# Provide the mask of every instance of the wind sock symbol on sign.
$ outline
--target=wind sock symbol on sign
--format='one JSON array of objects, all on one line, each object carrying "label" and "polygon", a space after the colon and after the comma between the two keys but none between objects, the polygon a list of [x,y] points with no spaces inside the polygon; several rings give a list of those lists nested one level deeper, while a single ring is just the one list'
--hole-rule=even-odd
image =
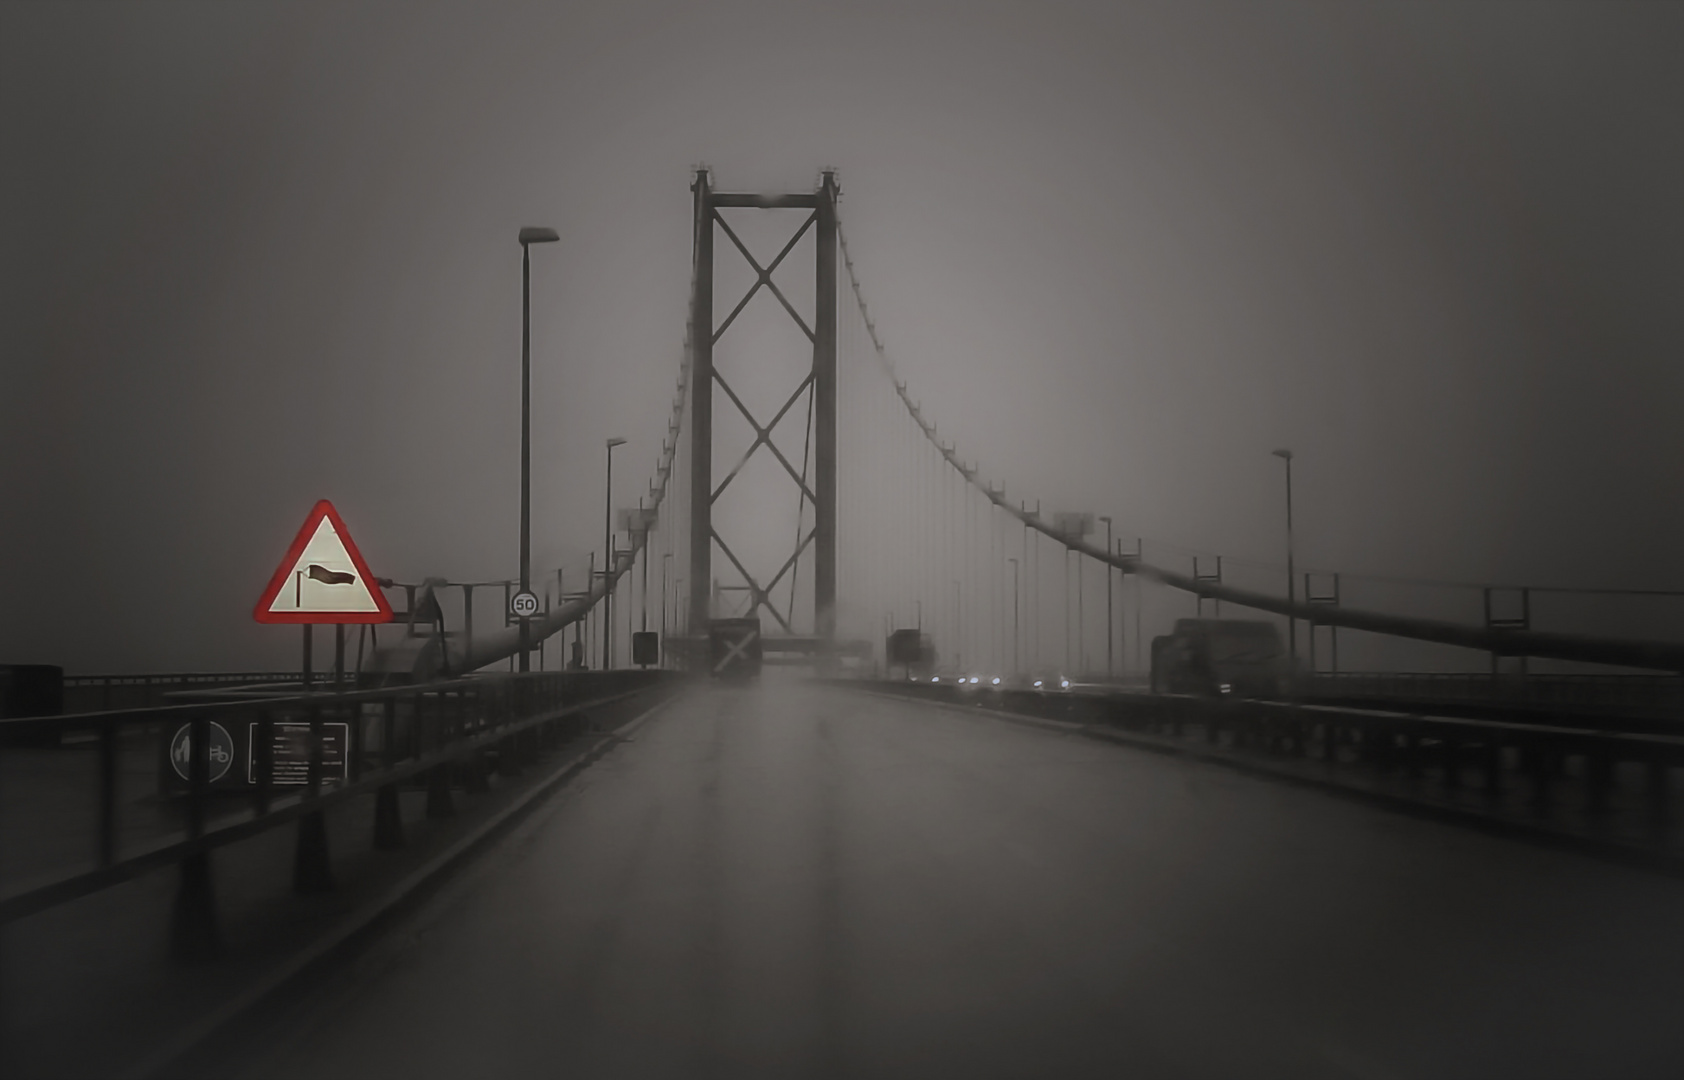
[{"label": "wind sock symbol on sign", "polygon": [[352,584],[356,582],[357,578],[355,574],[350,572],[339,572],[328,569],[319,564],[311,563],[307,572],[310,579],[328,584]]}]

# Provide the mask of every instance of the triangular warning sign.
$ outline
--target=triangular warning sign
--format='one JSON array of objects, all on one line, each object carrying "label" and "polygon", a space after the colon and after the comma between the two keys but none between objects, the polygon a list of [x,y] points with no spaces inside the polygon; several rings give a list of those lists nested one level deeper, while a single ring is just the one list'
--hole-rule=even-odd
[{"label": "triangular warning sign", "polygon": [[344,524],[330,502],[322,499],[314,506],[255,607],[254,618],[261,623],[303,624],[310,623],[383,623],[392,621],[393,613]]}]

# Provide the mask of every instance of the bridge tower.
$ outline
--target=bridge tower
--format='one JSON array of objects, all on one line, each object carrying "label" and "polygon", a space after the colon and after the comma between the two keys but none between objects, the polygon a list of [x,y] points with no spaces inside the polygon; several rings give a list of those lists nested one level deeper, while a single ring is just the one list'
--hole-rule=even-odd
[{"label": "bridge tower", "polygon": [[[708,171],[699,169],[694,176],[693,288],[690,311],[691,383],[691,500],[688,634],[705,635],[711,615],[712,552],[715,544],[744,580],[750,596],[750,612],[766,609],[786,635],[795,631],[770,599],[771,590],[793,569],[809,544],[813,547],[814,633],[821,646],[835,640],[836,545],[836,468],[837,188],[834,172],[825,171],[816,192],[800,194],[739,194],[713,191]],[[797,543],[778,573],[764,584],[757,581],[713,526],[712,506],[748,458],[763,448],[778,460],[814,508],[813,527]],[[769,423],[761,424],[712,363],[715,343],[761,287],[770,290],[812,345],[812,362],[808,374]],[[806,209],[811,211],[776,258],[762,267],[718,211],[738,207],[765,209]],[[716,487],[712,460],[715,383],[755,430],[755,441],[730,473]],[[771,277],[809,228],[816,229],[814,325],[808,326]],[[714,247],[716,231],[722,231],[757,275],[754,285],[719,326],[714,319]],[[812,481],[810,485],[771,440],[771,431],[809,388],[812,394]]]}]

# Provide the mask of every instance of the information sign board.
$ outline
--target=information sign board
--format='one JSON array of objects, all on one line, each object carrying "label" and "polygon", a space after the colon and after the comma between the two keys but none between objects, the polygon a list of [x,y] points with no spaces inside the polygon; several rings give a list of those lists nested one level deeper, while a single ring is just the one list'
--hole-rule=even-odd
[{"label": "information sign board", "polygon": [[[273,757],[273,784],[277,786],[299,786],[307,784],[310,758],[311,728],[309,723],[279,722],[273,725],[272,753]],[[324,783],[348,780],[348,762],[349,724],[342,722],[327,722],[322,724],[322,779]],[[258,743],[258,724],[252,721],[247,728],[247,783],[257,783],[255,747]]]}]

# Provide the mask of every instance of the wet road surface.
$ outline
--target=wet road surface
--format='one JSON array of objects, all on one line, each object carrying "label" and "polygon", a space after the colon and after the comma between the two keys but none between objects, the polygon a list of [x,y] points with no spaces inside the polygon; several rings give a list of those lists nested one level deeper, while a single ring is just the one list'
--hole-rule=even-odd
[{"label": "wet road surface", "polygon": [[1206,765],[941,708],[770,680],[759,687],[705,687],[666,706],[415,919],[323,989],[274,1045],[252,1046],[247,1077],[1319,1077],[1684,1077],[1684,882],[1390,813]]}]

